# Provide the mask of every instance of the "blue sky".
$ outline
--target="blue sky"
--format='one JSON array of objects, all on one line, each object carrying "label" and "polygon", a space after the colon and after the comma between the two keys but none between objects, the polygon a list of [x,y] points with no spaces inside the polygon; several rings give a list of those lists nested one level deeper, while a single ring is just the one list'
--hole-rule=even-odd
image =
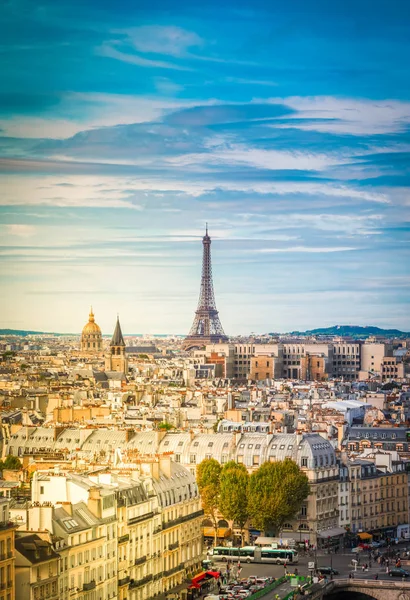
[{"label": "blue sky", "polygon": [[208,220],[212,239],[214,282],[221,322],[228,334],[292,330],[339,324],[379,325],[410,330],[409,292],[410,288],[410,4],[405,1],[271,1],[235,2],[84,0],[43,1],[5,0],[0,21],[0,202],[1,262],[0,327],[80,331],[91,303],[104,333],[112,331],[118,311],[125,332],[188,332],[198,299],[204,223]]}]

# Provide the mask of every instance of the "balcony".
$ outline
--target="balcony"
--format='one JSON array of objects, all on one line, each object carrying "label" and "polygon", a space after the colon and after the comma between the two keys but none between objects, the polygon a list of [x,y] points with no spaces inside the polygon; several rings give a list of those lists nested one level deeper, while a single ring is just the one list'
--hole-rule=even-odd
[{"label": "balcony", "polygon": [[167,577],[172,575],[184,569],[184,565],[182,563],[168,570],[163,572],[164,577]]},{"label": "balcony", "polygon": [[118,580],[118,587],[121,587],[127,585],[130,581],[130,577],[128,576],[125,577]]},{"label": "balcony", "polygon": [[83,591],[90,591],[94,589],[95,589],[96,585],[95,579],[91,581],[86,583],[84,581],[83,586]]},{"label": "balcony", "polygon": [[126,534],[119,537],[118,538],[118,544],[120,544],[125,543],[129,541],[129,534]]},{"label": "balcony", "polygon": [[151,511],[151,512],[143,514],[143,515],[133,517],[128,519],[127,523],[128,525],[132,525],[150,519],[156,514],[157,514],[157,511]]},{"label": "balcony", "polygon": [[177,541],[171,544],[169,544],[168,549],[171,551],[176,549],[179,548],[179,541]]},{"label": "balcony", "polygon": [[5,582],[0,582],[0,590],[5,590],[6,588],[7,587]]},{"label": "balcony", "polygon": [[188,515],[182,516],[174,520],[163,523],[162,527],[163,529],[167,529],[176,525],[201,517],[205,514],[203,510],[199,510],[194,513],[192,513]]},{"label": "balcony", "polygon": [[134,589],[138,587],[141,587],[147,584],[152,581],[153,577],[152,573],[140,580],[130,580],[130,584],[129,589]]},{"label": "balcony", "polygon": [[144,564],[147,560],[147,556],[143,556],[136,559],[135,560],[135,565],[139,565]]}]

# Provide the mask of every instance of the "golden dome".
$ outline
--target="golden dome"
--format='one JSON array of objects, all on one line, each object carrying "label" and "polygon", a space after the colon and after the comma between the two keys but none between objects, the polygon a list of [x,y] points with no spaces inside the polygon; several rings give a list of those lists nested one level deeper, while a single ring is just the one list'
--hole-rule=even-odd
[{"label": "golden dome", "polygon": [[82,335],[98,334],[101,335],[101,330],[99,326],[95,323],[94,314],[91,307],[89,316],[89,320],[87,324],[84,327],[82,331]]}]

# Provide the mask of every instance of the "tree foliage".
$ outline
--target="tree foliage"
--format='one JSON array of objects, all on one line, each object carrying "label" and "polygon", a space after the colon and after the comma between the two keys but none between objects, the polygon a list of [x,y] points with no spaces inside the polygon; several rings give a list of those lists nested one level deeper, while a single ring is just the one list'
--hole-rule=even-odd
[{"label": "tree foliage", "polygon": [[169,431],[173,429],[174,429],[174,425],[170,424],[172,423],[164,422],[162,422],[158,424],[158,429],[161,430]]},{"label": "tree foliage", "polygon": [[5,470],[3,469],[14,470],[19,470],[22,468],[22,464],[18,457],[17,457],[13,455],[8,455],[5,460],[5,461],[0,460],[0,471]]},{"label": "tree foliage", "polygon": [[205,516],[209,517],[213,524],[215,540],[215,545],[217,542],[218,516],[218,510],[220,498],[220,485],[221,465],[216,459],[205,459],[198,465],[197,472],[197,483],[203,506]]},{"label": "tree foliage", "polygon": [[220,490],[219,509],[222,515],[227,519],[235,522],[239,525],[241,532],[243,541],[243,530],[249,516],[248,500],[249,480],[249,475],[246,468],[243,464],[238,464],[234,461],[230,461],[223,466],[220,477]]},{"label": "tree foliage", "polygon": [[265,531],[273,529],[276,534],[282,527],[284,523],[294,518],[300,510],[303,502],[309,494],[308,477],[302,472],[294,461],[287,459],[286,460],[272,463],[267,462],[260,466],[258,470],[250,476],[248,503],[249,512],[254,526]]}]

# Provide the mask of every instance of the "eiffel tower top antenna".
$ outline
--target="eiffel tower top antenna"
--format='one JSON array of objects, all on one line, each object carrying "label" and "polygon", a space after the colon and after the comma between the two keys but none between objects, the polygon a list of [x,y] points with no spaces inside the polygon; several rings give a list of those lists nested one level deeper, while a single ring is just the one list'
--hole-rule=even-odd
[{"label": "eiffel tower top antenna", "polygon": [[212,276],[211,255],[210,251],[211,239],[208,233],[208,223],[206,223],[206,230],[205,235],[202,240],[203,248],[202,271],[199,301],[191,329],[183,344],[184,349],[196,348],[204,346],[204,345],[228,341],[221,324],[215,301]]}]

